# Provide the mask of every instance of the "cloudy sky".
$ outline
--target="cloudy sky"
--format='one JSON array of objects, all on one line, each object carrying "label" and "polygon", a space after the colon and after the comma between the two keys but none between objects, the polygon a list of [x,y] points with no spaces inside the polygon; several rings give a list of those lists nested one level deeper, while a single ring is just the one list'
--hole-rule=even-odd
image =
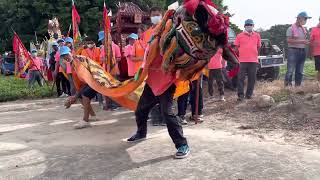
[{"label": "cloudy sky", "polygon": [[314,17],[307,22],[307,27],[312,27],[316,25],[319,21],[320,13],[320,0],[224,0],[225,5],[229,6],[229,12],[234,15],[231,19],[232,22],[236,24],[241,28],[243,28],[244,22],[246,19],[251,18],[255,21],[256,27],[257,28],[269,29],[272,26],[278,24],[291,24],[296,21],[296,17],[300,11],[306,11],[310,17]]}]

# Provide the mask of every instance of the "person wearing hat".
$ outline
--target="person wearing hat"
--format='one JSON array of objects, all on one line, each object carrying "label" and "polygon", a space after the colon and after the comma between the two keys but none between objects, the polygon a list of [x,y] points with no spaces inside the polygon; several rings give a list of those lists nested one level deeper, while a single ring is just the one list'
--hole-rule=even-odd
[{"label": "person wearing hat", "polygon": [[96,47],[96,46],[94,42],[90,37],[86,37],[85,40],[85,44],[86,48],[81,51],[80,55],[85,56],[93,60],[99,64],[100,65],[102,65],[102,62],[100,58],[100,49]]},{"label": "person wearing hat", "polygon": [[[86,47],[81,51],[80,55],[87,57],[93,60],[97,63],[102,66],[102,62],[100,58],[100,49],[96,47],[95,43],[94,42],[90,37],[86,37],[85,40],[84,46]],[[99,103],[99,105],[103,107],[103,96],[101,94],[97,94],[98,99]]]},{"label": "person wearing hat", "polygon": [[286,34],[288,46],[287,65],[287,70],[284,83],[286,87],[288,86],[292,86],[292,83],[293,73],[295,73],[295,86],[300,86],[303,80],[304,65],[306,60],[307,55],[306,52],[306,46],[310,43],[307,39],[308,34],[307,30],[304,26],[306,25],[308,19],[312,18],[308,16],[306,12],[302,12],[298,14],[298,15],[295,23],[290,26],[287,30]]},{"label": "person wearing hat", "polygon": [[[50,70],[52,71],[53,76],[55,79],[57,93],[58,97],[63,97],[67,96],[68,92],[67,91],[67,84],[69,83],[65,76],[63,75],[62,70],[59,63],[60,57],[59,48],[61,44],[58,43],[59,41],[58,39],[58,41],[53,43],[52,46],[53,51],[50,54],[49,62],[50,66]],[[65,42],[60,40],[60,43],[63,42],[63,43]]]},{"label": "person wearing hat", "polygon": [[[115,63],[113,68],[110,73],[116,78],[120,75],[118,64],[121,60],[121,54],[120,47],[112,41],[112,46],[111,44],[113,56],[116,62]],[[104,38],[105,40],[105,35],[104,31],[100,31],[98,34],[98,42],[102,44],[100,47],[100,59],[104,68],[107,70],[108,70],[105,57],[105,43]],[[102,108],[105,110],[111,110],[113,111],[118,109],[119,105],[112,100],[111,98],[107,97],[105,97],[106,103],[105,107]]]},{"label": "person wearing hat", "polygon": [[[74,95],[69,97],[68,100],[65,105],[67,109],[68,108],[73,104],[81,97],[81,104],[82,102],[84,112],[83,119],[79,120],[79,122],[74,125],[74,129],[79,129],[86,128],[91,126],[89,120],[93,121],[97,121],[96,115],[91,105],[91,100],[96,97],[97,93],[96,91],[86,84],[82,84],[79,91],[77,91]],[[70,48],[66,46],[64,46],[60,48],[60,56],[62,60],[67,62],[72,63],[73,59],[72,53]],[[92,117],[89,119],[90,115]],[[75,75],[74,72],[73,75]]]},{"label": "person wearing hat", "polygon": [[[75,88],[73,82],[71,70],[71,66],[69,62],[61,61],[60,60],[60,65],[64,64],[66,67],[66,71],[65,73],[67,74],[67,78],[69,82],[68,87],[67,85],[68,89],[69,94],[67,95],[72,95],[76,93]],[[71,37],[67,37],[66,39],[65,37],[65,46],[69,47],[70,48],[72,53],[75,54],[73,45],[73,39]]]},{"label": "person wearing hat", "polygon": [[133,55],[132,59],[135,63],[135,71],[137,72],[141,66],[142,65],[145,52],[147,45],[144,40],[144,26],[142,25],[140,26],[139,27],[137,33],[138,34],[138,38],[135,42],[133,46],[134,56]]},{"label": "person wearing hat", "polygon": [[[311,56],[314,57],[315,63],[315,68],[317,72],[317,79],[320,83],[320,22],[319,23],[316,27],[312,28],[312,30],[310,36],[310,48]],[[320,21],[320,17],[319,20]]]},{"label": "person wearing hat", "polygon": [[57,42],[60,48],[61,47],[65,45],[65,40],[63,39],[58,39]]},{"label": "person wearing hat", "polygon": [[[245,22],[245,27],[244,25],[245,31],[237,35],[235,42],[236,50],[239,54],[240,70],[239,69],[238,80],[238,101],[243,101],[245,97],[247,99],[251,99],[254,91],[254,89],[256,78],[257,66],[259,62],[258,59],[258,53],[261,46],[261,38],[259,34],[254,31],[254,23],[252,19],[247,19]],[[248,82],[246,94],[244,94],[244,81],[247,74],[248,78]]]},{"label": "person wearing hat", "polygon": [[52,45],[52,52],[50,53],[49,62],[49,68],[52,72],[52,74],[55,70],[56,63],[55,59],[55,55],[59,50],[59,44],[57,42],[53,42]]},{"label": "person wearing hat", "polygon": [[29,76],[30,74],[29,83],[29,87],[32,88],[33,88],[35,81],[37,81],[39,85],[40,86],[42,87],[43,86],[42,79],[41,70],[43,66],[43,60],[41,58],[37,57],[37,51],[36,49],[32,49],[31,52],[32,59],[31,64],[29,70]]},{"label": "person wearing hat", "polygon": [[128,76],[131,78],[133,78],[135,74],[138,70],[139,68],[136,64],[140,62],[134,59],[135,55],[134,46],[136,40],[138,40],[138,35],[134,33],[133,33],[129,35],[128,38],[129,43],[128,44],[124,49],[124,56],[126,57],[128,66]]},{"label": "person wearing hat", "polygon": [[72,52],[73,48],[73,39],[71,37],[67,37],[65,40],[65,46],[69,47],[71,50]]},{"label": "person wearing hat", "polygon": [[[111,74],[115,76],[119,76],[120,72],[119,71],[118,65],[117,63],[121,61],[121,51],[119,46],[112,41],[112,49],[113,57],[114,57],[116,61],[116,65],[113,68],[111,72]],[[100,47],[100,59],[103,65],[106,66],[105,61],[105,49],[104,45],[105,43],[104,41],[105,35],[104,31],[100,31],[98,34],[98,40],[102,45]]]}]

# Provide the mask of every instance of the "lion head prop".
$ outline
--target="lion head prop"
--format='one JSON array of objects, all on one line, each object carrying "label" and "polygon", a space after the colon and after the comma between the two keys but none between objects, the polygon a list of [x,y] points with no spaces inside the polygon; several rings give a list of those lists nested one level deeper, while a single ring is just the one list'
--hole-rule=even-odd
[{"label": "lion head prop", "polygon": [[[185,75],[184,79],[187,79],[195,73],[203,68],[209,61],[212,56],[216,53],[219,48],[223,48],[230,56],[230,50],[227,46],[228,42],[228,37],[229,17],[226,16],[218,11],[216,6],[209,0],[186,0],[183,5],[179,7],[176,11],[170,10],[166,13],[164,21],[162,23],[165,28],[161,34],[160,32],[160,44],[161,54],[164,58],[162,68],[166,71],[175,71],[180,68]],[[236,63],[234,56],[232,60]]]}]

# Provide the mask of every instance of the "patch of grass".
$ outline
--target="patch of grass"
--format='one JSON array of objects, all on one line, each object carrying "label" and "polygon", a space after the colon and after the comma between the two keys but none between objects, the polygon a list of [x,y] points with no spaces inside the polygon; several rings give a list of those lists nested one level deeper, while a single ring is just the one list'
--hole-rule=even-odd
[{"label": "patch of grass", "polygon": [[46,84],[42,87],[40,87],[36,84],[33,90],[28,87],[28,81],[26,80],[21,79],[17,79],[12,76],[0,76],[0,102],[13,101],[13,100],[24,99],[37,99],[46,97],[50,97],[54,94],[51,93],[51,85],[47,86]]},{"label": "patch of grass", "polygon": [[[304,74],[305,76],[310,78],[310,77],[312,78],[316,76],[316,74],[314,60],[308,59],[307,60],[305,64],[304,70]],[[280,71],[280,76],[283,77],[285,76],[287,70],[287,66],[285,65],[286,66],[281,66]]]}]

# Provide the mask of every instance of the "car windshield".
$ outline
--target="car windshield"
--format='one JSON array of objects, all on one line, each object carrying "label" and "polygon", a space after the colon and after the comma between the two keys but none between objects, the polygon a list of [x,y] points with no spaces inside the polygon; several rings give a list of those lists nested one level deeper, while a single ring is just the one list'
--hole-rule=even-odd
[{"label": "car windshield", "polygon": [[8,58],[5,58],[5,62],[7,63],[11,63],[11,64],[15,62],[15,59],[10,57],[6,57]]}]

